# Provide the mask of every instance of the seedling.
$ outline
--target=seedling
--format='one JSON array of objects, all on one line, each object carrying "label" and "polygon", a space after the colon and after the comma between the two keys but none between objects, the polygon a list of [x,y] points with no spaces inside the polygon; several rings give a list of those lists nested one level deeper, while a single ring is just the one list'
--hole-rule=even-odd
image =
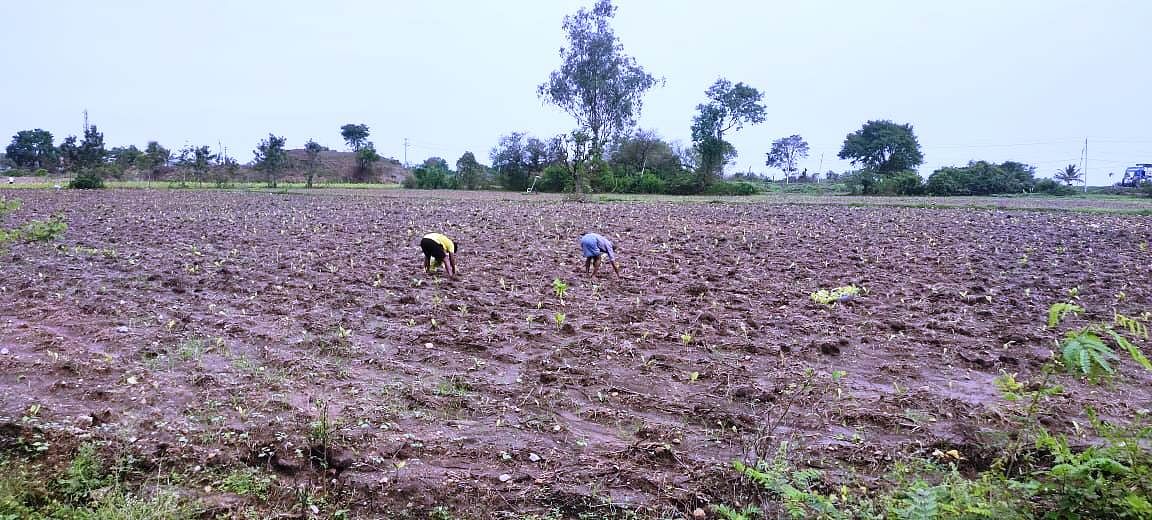
[{"label": "seedling", "polygon": [[565,314],[557,312],[553,317],[555,323],[558,330],[562,328],[566,318]]},{"label": "seedling", "polygon": [[564,297],[569,286],[562,280],[558,278],[555,278],[552,283],[553,292],[558,298],[563,305]]},{"label": "seedling", "polygon": [[811,293],[810,297],[814,302],[826,305],[831,305],[835,303],[849,300],[862,292],[861,288],[854,285],[848,285],[835,288],[831,290],[821,289],[815,292]]},{"label": "seedling", "polygon": [[683,344],[687,345],[692,343],[694,339],[693,335],[689,332],[685,332],[681,334],[680,338]]}]

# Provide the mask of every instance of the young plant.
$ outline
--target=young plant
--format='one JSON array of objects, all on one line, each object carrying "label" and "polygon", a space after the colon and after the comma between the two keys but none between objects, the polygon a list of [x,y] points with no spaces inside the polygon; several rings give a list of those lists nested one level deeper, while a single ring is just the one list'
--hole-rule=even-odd
[{"label": "young plant", "polygon": [[[1120,359],[1114,349],[1105,341],[1110,340],[1115,347],[1125,350],[1134,361],[1147,370],[1152,371],[1152,364],[1137,345],[1132,342],[1129,337],[1148,340],[1148,327],[1138,319],[1115,313],[1113,323],[1092,323],[1082,328],[1066,332],[1062,341],[1058,342],[1061,352],[1061,360],[1066,370],[1086,377],[1092,381],[1099,381],[1112,376],[1116,372],[1112,364]],[[1084,309],[1071,303],[1059,302],[1051,306],[1048,313],[1048,326],[1055,329],[1068,314],[1080,315]]]},{"label": "young plant", "polygon": [[562,280],[558,278],[555,278],[552,283],[553,292],[558,298],[562,305],[564,302],[564,297],[569,286]]},{"label": "young plant", "polygon": [[811,300],[817,303],[825,305],[832,305],[837,302],[842,302],[850,300],[862,292],[862,289],[854,285],[838,287],[831,290],[823,289],[813,292],[810,296]]},{"label": "young plant", "polygon": [[553,317],[557,330],[561,330],[563,327],[566,318],[565,314],[557,312]]}]

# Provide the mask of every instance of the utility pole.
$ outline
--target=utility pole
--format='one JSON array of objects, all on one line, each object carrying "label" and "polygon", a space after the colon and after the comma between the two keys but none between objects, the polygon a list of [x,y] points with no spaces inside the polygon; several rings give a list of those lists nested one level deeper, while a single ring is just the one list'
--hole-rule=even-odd
[{"label": "utility pole", "polygon": [[1084,137],[1084,193],[1087,194],[1087,137]]},{"label": "utility pole", "polygon": [[408,138],[404,138],[404,162],[405,168],[409,168],[408,159],[408,150],[409,142]]},{"label": "utility pole", "polygon": [[83,134],[87,134],[89,126],[89,120],[88,113],[87,109],[83,109]]}]

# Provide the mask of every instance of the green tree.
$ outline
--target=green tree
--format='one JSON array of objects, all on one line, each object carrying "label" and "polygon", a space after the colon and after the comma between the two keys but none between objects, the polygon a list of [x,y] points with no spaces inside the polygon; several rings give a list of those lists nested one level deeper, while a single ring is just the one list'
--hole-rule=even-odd
[{"label": "green tree", "polygon": [[412,169],[411,176],[405,180],[404,187],[420,189],[453,189],[458,187],[457,179],[447,167],[447,162],[440,158],[433,157],[426,160],[420,165]]},{"label": "green tree", "polygon": [[81,169],[89,169],[96,168],[102,165],[107,155],[104,142],[104,137],[103,133],[99,132],[95,125],[90,125],[85,130],[84,135],[84,139],[80,144],[78,149],[76,166]]},{"label": "green tree", "polygon": [[40,129],[18,131],[6,149],[7,157],[16,167],[30,169],[50,168],[54,167],[57,161],[58,153],[53,144],[53,137],[50,132]]},{"label": "green tree", "polygon": [[168,165],[171,160],[171,152],[156,141],[148,141],[142,157],[139,157],[137,167],[143,171],[148,172],[150,179],[156,179]]},{"label": "green tree", "polygon": [[615,169],[627,175],[641,175],[647,172],[655,172],[658,176],[667,178],[677,175],[682,172],[682,164],[671,144],[661,139],[656,132],[642,129],[629,136],[619,139],[612,147],[609,154],[609,164]]},{"label": "green tree", "polygon": [[[212,162],[217,159],[217,155],[212,153],[209,146],[187,146],[180,151],[177,162],[185,174],[189,171],[191,171],[195,180],[198,184],[203,183],[212,165]],[[181,182],[186,183],[186,179]]]},{"label": "green tree", "polygon": [[341,127],[341,135],[349,147],[354,151],[358,151],[367,144],[371,144],[367,140],[370,134],[368,126],[363,124],[346,124]]},{"label": "green tree", "polygon": [[288,166],[288,157],[285,147],[286,139],[270,133],[267,139],[260,141],[254,152],[254,168],[264,173],[266,178],[266,182],[269,187],[276,188],[280,173]]},{"label": "green tree", "polygon": [[567,137],[570,148],[568,170],[575,180],[573,187],[578,193],[581,188],[580,176],[588,159],[602,157],[606,142],[632,127],[641,111],[643,94],[657,84],[657,80],[636,63],[635,59],[625,54],[622,46],[609,24],[616,11],[610,0],[598,0],[591,10],[579,9],[576,14],[565,17],[562,26],[567,35],[568,46],[560,49],[561,64],[537,90],[539,97],[563,110],[575,119],[579,129]]},{"label": "green tree", "polygon": [[897,124],[887,120],[873,120],[865,123],[861,129],[847,135],[838,157],[873,171],[881,175],[889,175],[913,169],[923,163],[923,156],[917,139],[910,124]]},{"label": "green tree", "polygon": [[1082,173],[1077,166],[1073,164],[1069,164],[1056,172],[1053,177],[1057,181],[1063,182],[1070,187],[1075,182],[1080,182],[1083,178]]},{"label": "green tree", "polygon": [[800,135],[792,135],[773,141],[771,149],[767,154],[766,166],[779,169],[783,172],[786,180],[790,179],[795,173],[797,169],[796,165],[798,161],[807,157],[809,153],[809,145]]},{"label": "green tree", "polygon": [[756,89],[741,82],[734,85],[727,79],[719,78],[706,92],[709,102],[697,106],[697,112],[692,127],[692,137],[695,149],[699,156],[698,172],[700,184],[704,187],[722,175],[724,165],[731,161],[737,155],[734,147],[723,138],[728,132],[741,130],[745,125],[761,124],[765,119],[766,110],[762,103],[763,94]]},{"label": "green tree", "polygon": [[372,142],[366,141],[360,145],[361,147],[356,150],[356,158],[357,164],[353,173],[354,179],[359,182],[367,182],[373,180],[374,167],[375,163],[381,160],[381,157],[376,150]]},{"label": "green tree", "polygon": [[139,149],[134,145],[130,145],[127,147],[114,147],[109,151],[108,155],[118,174],[122,174],[132,168],[136,168],[140,162],[140,159],[144,156],[144,152]]},{"label": "green tree", "polygon": [[68,135],[57,148],[57,154],[59,158],[62,170],[68,172],[73,172],[79,167],[80,159],[80,149],[77,137],[73,135]]},{"label": "green tree", "polygon": [[321,153],[325,148],[313,140],[309,140],[304,146],[305,154],[306,184],[306,188],[312,188],[314,179],[319,167],[319,161]]},{"label": "green tree", "polygon": [[456,165],[457,175],[460,188],[464,189],[473,190],[478,189],[483,183],[486,170],[483,166],[479,164],[472,152],[467,151],[457,160]]},{"label": "green tree", "polygon": [[231,157],[223,156],[216,165],[212,166],[209,172],[210,179],[217,188],[223,188],[230,182],[236,179],[239,169],[239,164],[237,160]]},{"label": "green tree", "polygon": [[524,140],[525,133],[514,132],[500,138],[499,142],[490,152],[489,156],[499,184],[506,190],[523,191],[528,188],[530,171],[527,162],[527,152]]}]

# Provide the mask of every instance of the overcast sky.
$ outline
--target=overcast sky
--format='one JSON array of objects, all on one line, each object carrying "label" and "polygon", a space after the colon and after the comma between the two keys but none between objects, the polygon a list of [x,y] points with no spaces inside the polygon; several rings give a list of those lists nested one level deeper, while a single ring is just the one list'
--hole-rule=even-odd
[{"label": "overcast sky", "polygon": [[[519,130],[545,137],[573,128],[570,117],[538,100],[535,89],[559,63],[562,18],[593,0],[437,1],[201,1],[71,0],[48,2],[1,0],[0,11],[0,139],[23,129],[45,128],[58,138],[81,133],[84,108],[112,146],[158,141],[174,150],[186,144],[222,144],[244,163],[259,140],[272,131],[297,148],[310,138],[343,149],[338,127],[349,122],[366,123],[381,154],[403,159],[406,136],[412,163],[435,154],[453,163],[465,151],[472,150],[483,163],[500,135]],[[689,1],[619,0],[614,27],[626,51],[667,84],[647,95],[639,125],[688,144],[691,119],[707,87],[719,77],[747,83],[766,93],[767,122],[731,135],[740,157],[729,170],[768,172],[763,157],[773,139],[793,134],[805,136],[813,150],[803,167],[842,170],[849,166],[835,157],[846,135],[871,118],[913,124],[926,158],[920,174],[973,159],[1027,161],[1046,177],[1065,164],[1078,163],[1087,137],[1090,184],[1107,184],[1132,163],[1152,161],[1152,2],[1145,0],[1063,0]]]}]

